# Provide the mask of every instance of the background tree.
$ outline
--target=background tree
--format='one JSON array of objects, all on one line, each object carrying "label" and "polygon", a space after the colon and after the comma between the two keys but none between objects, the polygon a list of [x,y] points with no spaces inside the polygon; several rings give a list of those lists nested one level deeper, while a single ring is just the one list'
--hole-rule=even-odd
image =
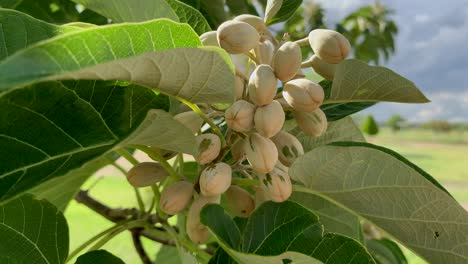
[{"label": "background tree", "polygon": [[445,120],[432,120],[423,124],[422,127],[433,130],[433,132],[440,133],[447,133],[451,131],[452,131],[453,127],[451,123]]},{"label": "background tree", "polygon": [[377,123],[372,115],[368,115],[365,119],[361,127],[361,130],[365,133],[369,135],[374,135],[378,134],[379,130],[378,124]]},{"label": "background tree", "polygon": [[401,128],[401,124],[406,121],[405,120],[401,115],[397,114],[393,114],[386,122],[386,125],[390,127],[391,128],[393,132],[399,131]]}]

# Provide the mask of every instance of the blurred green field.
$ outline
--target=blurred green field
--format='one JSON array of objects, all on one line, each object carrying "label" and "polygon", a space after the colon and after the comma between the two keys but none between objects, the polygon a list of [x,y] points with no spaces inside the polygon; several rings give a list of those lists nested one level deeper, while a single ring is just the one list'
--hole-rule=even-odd
[{"label": "blurred green field", "polygon": [[[428,130],[414,129],[401,131],[397,133],[393,133],[388,129],[383,128],[378,136],[368,138],[369,142],[389,148],[398,152],[425,170],[445,186],[459,202],[468,206],[468,172],[465,164],[468,159],[468,133],[461,133],[435,134]],[[69,223],[71,238],[71,251],[97,233],[111,226],[108,221],[76,202],[72,202],[65,213]],[[106,204],[115,207],[135,206],[136,202],[133,191],[122,175],[110,175],[103,178],[91,189],[90,194]],[[141,263],[133,247],[130,235],[128,232],[118,236],[105,245],[105,249],[119,256],[128,264],[134,264]],[[158,246],[148,241],[143,242],[151,257],[155,256]],[[405,249],[411,264],[421,264],[426,263]],[[92,178],[84,185],[85,189],[96,182],[96,178]],[[149,190],[143,190],[143,194],[149,195]]]}]

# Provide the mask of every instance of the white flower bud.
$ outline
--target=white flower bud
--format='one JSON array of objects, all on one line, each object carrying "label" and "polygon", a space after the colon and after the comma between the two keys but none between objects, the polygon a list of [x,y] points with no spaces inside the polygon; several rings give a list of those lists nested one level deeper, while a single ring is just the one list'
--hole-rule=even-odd
[{"label": "white flower bud", "polygon": [[183,112],[178,114],[174,116],[174,119],[178,121],[191,130],[194,134],[198,132],[201,128],[203,124],[203,119],[196,113],[192,111],[186,111],[188,112]]},{"label": "white flower bud", "polygon": [[287,82],[284,86],[283,93],[283,97],[294,110],[299,111],[307,112],[311,112],[317,109],[323,102],[325,94],[323,88],[318,84],[306,79],[297,79]]},{"label": "white flower bud", "polygon": [[221,148],[221,142],[218,136],[214,134],[210,133],[206,133],[208,134],[203,134],[196,137],[196,141],[198,146],[198,155],[197,153],[196,160],[197,160],[199,164],[204,165],[209,163],[215,159],[216,159],[220,152]]},{"label": "white flower bud", "polygon": [[207,167],[203,170],[200,176],[199,182],[200,188],[201,193],[205,196],[217,196],[225,192],[229,187],[231,185],[232,173],[231,167],[228,164],[221,162],[214,164]]},{"label": "white flower bud", "polygon": [[236,75],[235,79],[236,97],[237,100],[241,99],[243,96],[245,88],[245,83],[243,78],[239,76]]},{"label": "white flower bud", "polygon": [[274,167],[278,160],[278,152],[276,147],[272,141],[268,138],[266,138],[257,133],[254,133],[245,140],[244,144],[244,148],[246,155],[246,157],[249,162],[254,170],[260,173],[267,173],[271,171]]},{"label": "white flower bud", "polygon": [[127,179],[130,184],[135,187],[145,187],[150,186],[165,179],[169,175],[167,171],[163,167],[161,164],[154,162],[143,162],[136,165],[131,169],[127,173]]},{"label": "white flower bud", "polygon": [[350,42],[341,34],[335,31],[326,29],[315,29],[309,33],[309,42],[311,47],[316,55],[322,60],[327,63],[333,64],[337,64],[347,57],[351,49]]},{"label": "white flower bud", "polygon": [[279,102],[274,100],[269,105],[258,107],[255,112],[254,121],[256,130],[262,135],[269,138],[273,136],[280,131],[283,126],[285,119],[285,114],[281,105]]},{"label": "white flower bud", "polygon": [[255,204],[253,199],[249,192],[242,188],[237,186],[231,186],[225,193],[226,200],[229,210],[234,216],[243,217],[248,217],[255,208]]},{"label": "white flower bud", "polygon": [[200,38],[201,41],[204,46],[214,46],[219,47],[219,46],[217,38],[217,32],[215,31],[208,31],[210,32],[206,32],[201,35]]},{"label": "white flower bud", "polygon": [[193,184],[189,182],[185,181],[179,181],[168,186],[162,191],[161,196],[159,203],[160,209],[167,214],[171,215],[175,215],[187,207],[190,202],[192,198],[193,192]]},{"label": "white flower bud", "polygon": [[267,29],[267,28],[262,18],[260,18],[260,17],[248,14],[243,14],[234,18],[234,21],[241,21],[246,23],[250,25],[254,28],[256,29],[259,34],[263,34]]},{"label": "white flower bud", "polygon": [[259,178],[261,182],[261,186],[262,188],[270,199],[275,202],[283,202],[287,200],[291,196],[292,192],[292,185],[290,177],[288,174],[288,168],[280,164],[274,168],[270,173],[264,174],[259,174]]},{"label": "white flower bud", "polygon": [[235,131],[240,132],[246,132],[252,129],[254,124],[253,122],[254,118],[255,106],[248,102],[244,100],[237,101],[226,110],[225,115],[225,119],[228,127]]},{"label": "white flower bud", "polygon": [[272,139],[278,150],[279,155],[279,159],[281,163],[289,167],[294,162],[296,158],[304,154],[304,150],[302,145],[298,139],[294,136],[284,131],[279,131]]},{"label": "white flower bud", "polygon": [[214,197],[207,197],[201,196],[193,202],[189,209],[187,214],[186,227],[187,234],[192,241],[196,243],[201,244],[208,240],[210,233],[206,226],[203,225],[200,220],[200,213],[204,206],[208,204],[220,204],[220,196]]},{"label": "white flower bud", "polygon": [[285,42],[276,52],[273,58],[272,64],[275,74],[277,78],[284,82],[291,80],[297,73],[300,70],[302,62],[302,55],[300,47],[297,43],[293,42]]},{"label": "white flower bud", "polygon": [[276,78],[272,68],[268,65],[263,64],[258,66],[251,75],[249,81],[248,87],[249,95],[250,100],[255,104],[260,106],[270,104],[273,100],[276,94],[277,88],[277,78]]},{"label": "white flower bud", "polygon": [[254,27],[244,22],[238,21],[226,21],[220,25],[217,31],[217,36],[218,42],[222,48],[226,50],[229,54],[239,54],[247,52],[253,49],[258,45],[260,38],[259,34]]},{"label": "white flower bud", "polygon": [[296,121],[298,125],[305,134],[310,136],[317,137],[321,136],[327,129],[327,119],[325,113],[319,108],[312,112],[304,112],[294,111],[294,116]]}]

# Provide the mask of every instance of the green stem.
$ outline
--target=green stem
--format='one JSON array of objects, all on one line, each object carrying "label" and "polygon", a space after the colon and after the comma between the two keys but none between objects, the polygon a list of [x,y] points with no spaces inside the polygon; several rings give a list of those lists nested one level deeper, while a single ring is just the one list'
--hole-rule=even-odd
[{"label": "green stem", "polygon": [[220,138],[222,147],[226,145],[226,142],[221,132],[214,122],[202,112],[200,108],[197,105],[190,102],[182,98],[180,98],[178,97],[177,99],[188,106],[189,107],[196,113],[207,123],[208,123],[211,128],[216,135]]},{"label": "green stem", "polygon": [[167,161],[167,160],[163,158],[161,154],[157,152],[146,146],[140,145],[131,145],[131,146],[144,152],[152,159],[160,163],[163,167],[170,175],[170,176],[176,180],[180,180],[181,178],[174,169]]},{"label": "green stem", "polygon": [[88,252],[89,252],[100,249],[103,246],[109,241],[122,232],[126,231],[126,230],[138,227],[143,227],[148,223],[144,220],[135,220],[130,222],[129,222],[122,225],[118,228],[109,233],[95,244],[95,245],[88,250]]},{"label": "green stem", "polygon": [[252,186],[259,185],[260,183],[258,180],[242,178],[234,178],[232,179],[232,183],[233,185],[246,186]]},{"label": "green stem", "polygon": [[[116,150],[116,152],[129,161],[132,165],[136,165],[140,163],[140,162],[133,157],[133,155],[124,149],[118,149],[120,150]],[[136,197],[140,212],[145,212],[145,206],[140,192],[135,186],[134,188],[133,186]],[[127,172],[121,166],[117,164],[116,164],[113,160],[112,165],[118,169],[125,175],[127,175]]]},{"label": "green stem", "polygon": [[145,206],[140,192],[138,188],[134,187],[133,187],[134,189],[138,204],[140,212],[145,212]]},{"label": "green stem", "polygon": [[133,157],[133,155],[126,150],[122,148],[123,149],[119,149],[115,151],[127,160],[133,165],[136,165],[140,163],[138,160]]},{"label": "green stem", "polygon": [[103,236],[119,228],[123,225],[128,223],[133,220],[125,220],[103,231],[92,237],[82,244],[69,254],[69,255],[66,261],[67,262],[71,261],[75,256],[97,240]]},{"label": "green stem", "polygon": [[160,210],[159,203],[161,196],[161,194],[157,185],[152,185],[151,187],[153,191],[154,195],[154,200],[156,208],[156,210],[158,213],[162,218],[166,218],[168,217],[165,213]]},{"label": "green stem", "polygon": [[185,174],[184,173],[184,160],[182,152],[181,154],[180,152],[177,156],[178,172],[181,175]]}]

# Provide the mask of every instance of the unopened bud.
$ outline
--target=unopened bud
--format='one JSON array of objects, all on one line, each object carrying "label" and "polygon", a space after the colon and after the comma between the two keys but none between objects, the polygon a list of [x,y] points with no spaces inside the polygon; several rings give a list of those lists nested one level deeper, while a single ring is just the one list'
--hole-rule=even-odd
[{"label": "unopened bud", "polygon": [[304,112],[294,111],[294,116],[297,123],[301,130],[307,135],[315,137],[321,136],[325,132],[327,128],[327,119],[325,113],[319,108],[312,112]]},{"label": "unopened bud", "polygon": [[252,73],[249,80],[248,89],[249,93],[249,97],[253,103],[260,106],[270,104],[273,100],[276,94],[277,88],[277,78],[276,78],[272,68],[268,65],[263,64],[258,66]]},{"label": "unopened bud", "polygon": [[336,71],[337,65],[335,64],[330,64],[325,62],[320,59],[315,55],[313,55],[309,60],[303,63],[302,67],[312,67],[314,71],[323,77],[328,80],[333,80]]},{"label": "unopened bud", "polygon": [[245,156],[245,152],[244,148],[245,140],[241,138],[242,139],[240,139],[232,145],[231,150],[231,152],[233,159],[237,161],[244,158]]},{"label": "unopened bud", "polygon": [[302,55],[300,47],[297,43],[293,42],[285,42],[276,52],[273,58],[272,64],[275,74],[277,78],[284,82],[291,80],[297,73],[300,70],[302,61]]},{"label": "unopened bud", "polygon": [[206,32],[201,35],[200,38],[201,41],[204,46],[214,46],[219,47],[219,46],[217,38],[217,32],[215,31],[208,31],[210,32]]},{"label": "unopened bud", "polygon": [[323,102],[325,96],[323,88],[318,84],[306,79],[297,79],[287,82],[284,86],[283,93],[283,97],[294,110],[299,111],[307,112],[311,112],[317,109]]},{"label": "unopened bud", "polygon": [[309,33],[309,42],[311,47],[316,55],[322,60],[327,63],[333,64],[337,64],[347,57],[351,49],[350,42],[341,34],[335,31],[326,29],[315,29]]},{"label": "unopened bud", "polygon": [[283,202],[287,200],[291,196],[292,192],[292,185],[291,180],[288,174],[288,168],[284,166],[280,165],[274,168],[270,173],[264,174],[259,174],[259,178],[261,182],[261,186],[267,195],[272,201],[277,202]]},{"label": "unopened bud", "polygon": [[281,163],[289,167],[294,162],[296,158],[304,154],[304,150],[302,145],[298,139],[294,136],[284,131],[279,131],[272,139],[278,150],[279,159]]},{"label": "unopened bud", "polygon": [[236,75],[235,80],[235,85],[236,91],[235,89],[236,95],[236,99],[241,99],[243,96],[245,88],[245,83],[243,78],[239,76]]},{"label": "unopened bud", "polygon": [[260,36],[256,29],[247,23],[239,21],[226,21],[220,25],[217,31],[217,36],[218,42],[222,48],[226,50],[229,54],[239,54],[247,52],[251,50],[257,46],[260,40]]},{"label": "unopened bud", "polygon": [[283,126],[285,119],[285,114],[281,105],[279,102],[274,100],[269,105],[258,107],[255,113],[254,121],[256,130],[262,135],[269,138],[273,136],[280,131]]},{"label": "unopened bud", "polygon": [[204,165],[209,163],[215,159],[216,159],[220,152],[221,148],[221,142],[218,136],[214,134],[210,133],[206,133],[208,134],[203,134],[196,137],[196,141],[198,146],[198,155],[197,153],[196,160],[197,160],[199,164]]},{"label": "unopened bud", "polygon": [[135,187],[145,187],[150,186],[165,179],[169,175],[167,171],[166,171],[161,164],[154,162],[143,162],[136,165],[128,171],[127,175],[127,179],[130,184]]},{"label": "unopened bud", "polygon": [[200,188],[201,193],[205,196],[217,196],[223,193],[228,189],[231,184],[232,176],[232,172],[231,168],[228,164],[221,162],[214,164],[207,167],[203,170],[200,176],[199,182]]},{"label": "unopened bud", "polygon": [[249,162],[254,170],[260,173],[267,173],[271,171],[274,167],[278,160],[278,152],[276,147],[272,141],[268,138],[266,138],[257,133],[254,133],[245,140],[244,144],[244,148],[246,155],[246,157]]},{"label": "unopened bud", "polygon": [[255,106],[248,102],[244,100],[237,101],[226,110],[225,115],[225,119],[228,127],[235,131],[240,132],[246,132],[252,129],[254,124],[253,122],[254,118]]},{"label": "unopened bud", "polygon": [[180,113],[174,116],[174,119],[178,121],[191,130],[194,134],[198,132],[201,128],[203,124],[203,119],[196,113],[192,111],[188,111],[186,112]]},{"label": "unopened bud", "polygon": [[259,187],[255,187],[255,207],[257,208],[262,204],[267,201],[270,201],[271,199],[266,193],[263,188]]},{"label": "unopened bud", "polygon": [[190,202],[192,198],[193,192],[193,184],[189,182],[185,181],[179,181],[168,186],[162,191],[159,204],[162,211],[169,215],[175,215],[187,207]]},{"label": "unopened bud", "polygon": [[210,234],[208,228],[201,223],[200,217],[200,213],[204,206],[208,204],[220,204],[220,196],[214,197],[207,197],[201,196],[193,202],[189,209],[187,216],[186,224],[186,228],[187,234],[192,241],[196,243],[200,244],[204,243],[208,239]]},{"label": "unopened bud", "polygon": [[237,186],[231,186],[225,193],[226,200],[229,210],[234,216],[243,217],[248,217],[255,208],[255,204],[253,199],[249,192],[242,188]]},{"label": "unopened bud", "polygon": [[239,21],[244,22],[250,25],[254,28],[256,29],[259,34],[263,34],[267,29],[267,28],[262,18],[260,18],[260,17],[248,14],[243,14],[234,18],[234,21]]}]

